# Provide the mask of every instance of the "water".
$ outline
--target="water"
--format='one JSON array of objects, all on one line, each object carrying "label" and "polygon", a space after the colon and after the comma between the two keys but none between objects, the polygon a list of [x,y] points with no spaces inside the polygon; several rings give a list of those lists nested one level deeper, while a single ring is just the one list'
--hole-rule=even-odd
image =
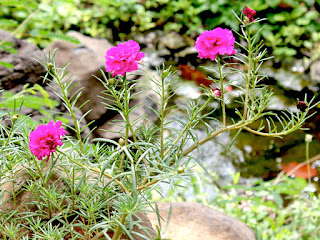
[{"label": "water", "polygon": [[[305,131],[299,130],[281,138],[268,138],[255,135],[246,131],[242,131],[237,138],[231,151],[225,154],[224,146],[228,144],[237,132],[235,131],[218,136],[217,140],[221,142],[223,146],[216,143],[211,142],[203,146],[201,151],[194,152],[195,156],[203,161],[209,169],[216,172],[221,178],[223,182],[226,178],[230,182],[230,177],[235,171],[240,171],[242,177],[261,177],[265,179],[273,179],[281,170],[281,164],[286,164],[290,162],[302,162],[306,160],[305,143],[304,139],[307,132],[314,134],[314,138],[310,145],[309,157],[319,154],[320,144],[318,130],[320,125],[319,114],[316,114],[316,116],[308,120],[304,127],[309,127],[310,131]],[[279,114],[283,110],[297,111],[296,104],[298,99],[302,101],[307,93],[308,100],[316,93],[318,86],[311,84],[301,65],[301,61],[293,61],[292,65],[285,66],[279,69],[272,68],[271,61],[264,66],[270,68],[267,72],[269,78],[263,82],[274,90],[273,103],[267,108]],[[178,94],[182,95],[185,98],[195,98],[200,95],[199,91],[195,89],[195,84],[189,81],[184,81]],[[230,113],[235,105],[232,100],[228,100],[227,105]],[[226,93],[235,96],[237,95],[237,90]],[[200,129],[196,132],[200,136],[206,133]],[[221,118],[219,109],[214,117]],[[217,101],[211,105],[213,109],[218,106]],[[232,174],[227,174],[226,168],[231,170]]]}]

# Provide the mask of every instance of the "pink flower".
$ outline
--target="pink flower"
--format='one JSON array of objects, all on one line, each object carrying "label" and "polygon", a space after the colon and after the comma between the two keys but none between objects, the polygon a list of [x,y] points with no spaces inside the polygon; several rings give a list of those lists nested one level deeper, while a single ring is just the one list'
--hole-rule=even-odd
[{"label": "pink flower", "polygon": [[58,120],[55,124],[54,121],[50,121],[47,125],[44,124],[40,124],[35,130],[30,133],[30,138],[29,147],[32,153],[40,160],[41,160],[46,156],[48,157],[47,160],[49,159],[51,153],[56,151],[55,150],[58,145],[61,146],[62,144],[60,137],[65,135],[66,131],[61,126],[62,122]]},{"label": "pink flower", "polygon": [[256,14],[256,11],[247,7],[246,5],[244,10],[243,8],[243,14],[248,18],[249,22],[253,22],[255,20],[253,19]]},{"label": "pink flower", "polygon": [[204,58],[208,58],[214,61],[217,55],[222,55],[226,54],[230,56],[236,53],[236,51],[234,48],[235,39],[232,34],[231,30],[225,29],[219,27],[212,30],[203,32],[197,39],[195,45],[195,47],[198,52],[198,57],[202,59]]},{"label": "pink flower", "polygon": [[123,43],[118,43],[118,45],[113,47],[108,50],[107,51],[105,56],[106,64],[106,70],[107,72],[111,72],[113,77],[118,74],[123,76],[126,74],[125,73],[133,71],[138,69],[138,63],[136,63],[142,59],[145,55],[144,53],[139,53],[140,47],[138,43],[132,40]]}]

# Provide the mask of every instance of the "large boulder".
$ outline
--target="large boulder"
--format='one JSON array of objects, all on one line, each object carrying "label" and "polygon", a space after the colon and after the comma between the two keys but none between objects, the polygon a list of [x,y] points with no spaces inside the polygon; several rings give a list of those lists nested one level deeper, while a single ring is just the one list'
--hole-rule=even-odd
[{"label": "large boulder", "polygon": [[10,33],[0,29],[0,41],[10,42],[14,45],[11,47],[17,50],[17,54],[13,54],[6,51],[0,48],[0,60],[4,62],[12,64],[15,67],[11,68],[7,68],[0,65],[0,89],[11,89],[19,85],[23,85],[27,83],[33,84],[35,83],[42,82],[42,75],[44,75],[46,71],[44,67],[39,63],[32,58],[39,59],[43,54],[39,48],[25,40],[18,39],[10,35]]},{"label": "large boulder", "polygon": [[[183,240],[187,239],[192,240],[210,239],[211,240],[257,240],[252,230],[247,225],[240,221],[226,215],[207,206],[205,206],[199,203],[189,202],[181,202],[179,203],[158,203],[159,214],[162,217],[161,222],[162,227],[166,226],[166,224],[169,214],[171,204],[172,208],[167,230],[164,234],[166,239]],[[158,223],[158,218],[156,213],[152,212],[147,214],[155,230]]]}]

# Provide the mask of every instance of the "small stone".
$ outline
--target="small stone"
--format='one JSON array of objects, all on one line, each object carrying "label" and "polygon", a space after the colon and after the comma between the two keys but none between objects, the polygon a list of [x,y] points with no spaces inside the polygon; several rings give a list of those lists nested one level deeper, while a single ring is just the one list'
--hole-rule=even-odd
[{"label": "small stone", "polygon": [[300,91],[303,89],[302,82],[303,80],[301,76],[300,75],[284,69],[273,70],[268,69],[266,72],[268,76],[274,78],[279,84],[282,88],[296,91]]},{"label": "small stone", "polygon": [[64,79],[70,78],[74,79],[74,84],[79,84],[71,90],[71,94],[73,94],[81,88],[82,94],[76,105],[80,106],[88,100],[91,100],[80,109],[85,113],[93,109],[95,110],[90,112],[86,115],[86,119],[88,122],[98,119],[106,113],[104,105],[100,104],[101,100],[98,96],[104,89],[103,85],[96,79],[93,75],[103,79],[100,69],[105,69],[104,57],[105,53],[112,45],[107,40],[90,38],[75,32],[69,33],[69,35],[78,39],[82,43],[78,45],[76,44],[58,40],[46,48],[45,52],[53,51],[54,49],[58,49],[55,58],[56,67],[61,67],[68,63],[71,64],[67,67],[68,72]]},{"label": "small stone", "polygon": [[320,83],[320,61],[315,61],[311,64],[310,69],[310,78],[313,83]]},{"label": "small stone", "polygon": [[175,54],[175,57],[179,57],[183,58],[187,56],[187,55],[198,54],[198,52],[195,47],[188,47],[179,52]]},{"label": "small stone", "polygon": [[160,37],[159,46],[160,49],[164,47],[168,48],[169,49],[178,49],[186,46],[187,44],[185,40],[182,36],[175,32],[170,32],[170,33],[163,35],[165,36]]}]

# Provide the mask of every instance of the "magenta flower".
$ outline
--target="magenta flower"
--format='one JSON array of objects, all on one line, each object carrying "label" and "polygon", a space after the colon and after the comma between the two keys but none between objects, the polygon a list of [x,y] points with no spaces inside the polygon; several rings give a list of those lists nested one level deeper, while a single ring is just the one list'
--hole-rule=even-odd
[{"label": "magenta flower", "polygon": [[106,70],[107,72],[111,72],[113,77],[118,74],[123,76],[126,74],[125,73],[133,71],[138,69],[138,64],[137,62],[141,60],[145,55],[144,53],[139,53],[140,49],[140,47],[138,43],[132,40],[123,43],[118,43],[118,45],[113,47],[108,50],[107,51],[105,56],[106,64]]},{"label": "magenta flower", "polygon": [[222,55],[226,54],[230,56],[236,53],[236,51],[234,48],[235,39],[232,34],[231,30],[225,29],[219,27],[212,30],[203,32],[197,39],[195,45],[195,47],[198,52],[198,57],[202,59],[204,58],[208,58],[214,61],[217,55]]},{"label": "magenta flower", "polygon": [[65,135],[66,131],[61,126],[62,122],[58,120],[55,124],[54,121],[50,121],[47,125],[44,124],[40,124],[35,130],[30,133],[30,138],[29,147],[32,153],[40,160],[47,156],[47,162],[49,158],[51,153],[55,151],[56,147],[62,145],[61,139],[60,138]]},{"label": "magenta flower", "polygon": [[246,5],[244,10],[243,8],[243,14],[248,18],[249,22],[253,22],[254,21],[253,17],[254,18],[256,14],[256,11],[247,7]]}]

